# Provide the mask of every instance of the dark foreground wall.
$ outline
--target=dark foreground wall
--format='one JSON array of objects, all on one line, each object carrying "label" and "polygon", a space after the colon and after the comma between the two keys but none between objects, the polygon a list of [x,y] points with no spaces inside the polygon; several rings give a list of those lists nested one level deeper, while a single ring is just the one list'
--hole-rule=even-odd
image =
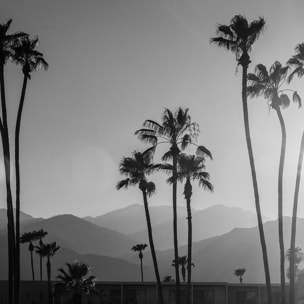
[{"label": "dark foreground wall", "polygon": [[[73,295],[65,292],[60,283],[54,282],[52,284],[54,296],[54,304],[122,304],[155,304],[157,299],[157,291],[155,283],[138,283],[96,282],[95,294],[76,300]],[[266,290],[265,285],[259,284],[247,284],[209,283],[192,283],[193,304],[267,304]],[[47,289],[47,282],[33,281],[21,281],[20,304],[48,304]],[[164,300],[165,304],[175,304],[175,287],[174,283],[163,283]],[[0,304],[8,304],[7,293],[7,281],[0,281]],[[279,303],[280,295],[280,285],[272,285],[274,303]],[[182,285],[182,303],[186,303],[186,285]],[[300,303],[300,298],[304,296],[300,291],[297,303]]]}]

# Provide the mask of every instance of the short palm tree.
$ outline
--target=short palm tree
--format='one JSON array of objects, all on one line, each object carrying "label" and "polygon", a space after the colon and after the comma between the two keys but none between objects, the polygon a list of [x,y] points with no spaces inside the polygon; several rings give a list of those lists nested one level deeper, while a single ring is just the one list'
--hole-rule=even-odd
[{"label": "short palm tree", "polygon": [[241,285],[243,282],[243,277],[246,271],[246,268],[242,267],[242,268],[235,269],[234,271],[234,275],[238,277]]},{"label": "short palm tree", "polygon": [[[39,240],[39,244],[41,247],[42,243],[42,240],[48,233],[42,229],[41,229],[37,231],[35,231],[36,239]],[[39,256],[40,260],[40,281],[42,281],[42,256]]]},{"label": "short palm tree", "polygon": [[142,264],[143,256],[143,252],[148,245],[146,244],[138,244],[134,246],[130,249],[136,252],[139,252],[140,265],[141,273],[141,280],[143,283],[143,262]]},{"label": "short palm tree", "polygon": [[118,190],[122,188],[127,188],[130,186],[138,186],[138,187],[142,193],[146,218],[148,234],[155,274],[157,282],[159,299],[160,304],[163,304],[163,296],[162,289],[159,272],[155,250],[153,238],[151,221],[150,216],[148,204],[148,196],[151,196],[155,191],[155,183],[147,181],[146,175],[150,174],[153,170],[154,166],[151,162],[151,150],[149,149],[143,153],[134,151],[132,157],[127,157],[123,158],[119,165],[119,170],[121,174],[126,176],[127,178],[118,182],[116,187]]},{"label": "short palm tree", "polygon": [[[303,253],[301,248],[297,246],[294,251],[294,269],[293,273],[294,277],[294,281],[298,273],[298,268],[299,264],[303,261],[304,257],[304,253]],[[291,256],[291,249],[289,248],[286,253],[286,257],[290,262]],[[291,269],[288,269],[287,273],[287,277],[291,280]]]},{"label": "short palm tree", "polygon": [[[152,148],[156,149],[156,146],[163,143],[169,144],[170,148],[162,157],[163,162],[164,161],[172,160],[172,174],[173,178],[172,189],[173,215],[173,226],[174,248],[174,259],[178,260],[178,249],[177,226],[177,183],[176,179],[177,171],[177,158],[181,150],[185,149],[189,145],[196,139],[199,132],[198,124],[192,121],[187,109],[178,108],[176,112],[173,112],[166,108],[163,114],[161,123],[149,119],[144,122],[143,127],[135,132],[141,141],[152,144]],[[176,286],[176,303],[180,304],[180,281],[178,265],[175,266]],[[205,151],[205,147],[199,146],[197,150]]]},{"label": "short palm tree", "polygon": [[287,62],[287,65],[294,69],[293,70],[288,77],[288,82],[290,82],[293,78],[295,75],[301,78],[304,74],[304,43],[300,43],[302,44],[298,44],[295,49],[296,54],[291,57]]},{"label": "short palm tree", "polygon": [[176,266],[176,264],[180,267],[183,280],[183,282],[186,282],[186,269],[188,269],[190,265],[190,267],[194,267],[194,263],[190,263],[187,257],[188,256],[183,256],[178,258],[178,263],[175,263],[175,260],[173,260],[171,266]]},{"label": "short palm tree", "polygon": [[[24,36],[16,40],[16,43],[12,46],[13,56],[13,60],[16,64],[21,65],[24,77],[20,100],[18,109],[15,132],[15,156],[16,198],[16,239],[18,240],[20,235],[20,171],[19,156],[20,148],[19,142],[21,122],[23,108],[25,97],[27,82],[31,77],[31,73],[35,70],[40,67],[47,69],[48,65],[44,59],[43,54],[37,51],[36,49],[38,45],[38,38],[32,39],[28,36]],[[20,249],[18,241],[16,245],[16,263],[20,265]]]},{"label": "short palm tree", "polygon": [[23,244],[28,243],[29,243],[29,245],[28,249],[30,253],[31,263],[32,276],[32,280],[35,281],[35,277],[33,261],[33,255],[34,247],[33,242],[37,240],[36,231],[32,231],[34,232],[26,232],[20,237],[19,242]]},{"label": "short palm tree", "polygon": [[217,25],[217,31],[218,37],[211,38],[210,42],[215,44],[220,47],[223,47],[235,54],[237,63],[242,66],[242,102],[244,123],[246,140],[250,164],[255,201],[259,232],[263,258],[268,304],[272,304],[272,299],[270,275],[267,251],[261,211],[257,179],[250,133],[247,98],[247,75],[248,67],[251,61],[250,60],[249,52],[251,51],[253,45],[259,37],[263,30],[265,25],[265,19],[260,18],[249,23],[245,17],[241,15],[236,15],[231,20],[230,25]]},{"label": "short palm tree", "polygon": [[54,256],[55,254],[60,248],[61,247],[57,246],[56,242],[45,244],[42,241],[41,244],[38,246],[36,246],[36,253],[43,257],[46,257],[47,259],[47,265],[46,263],[47,271],[48,290],[48,294],[49,304],[52,304],[52,298],[51,279],[51,265],[50,258]]},{"label": "short palm tree", "polygon": [[72,294],[70,303],[82,303],[82,296],[90,294],[94,290],[95,284],[95,276],[90,276],[90,267],[86,264],[77,260],[72,263],[66,263],[67,271],[61,268],[57,270],[61,273],[56,277],[61,280],[68,294]]},{"label": "short palm tree", "polygon": [[[281,303],[285,303],[285,255],[283,233],[283,175],[285,158],[286,142],[286,129],[284,120],[281,112],[281,108],[285,108],[289,106],[290,102],[289,96],[285,92],[292,91],[283,87],[287,80],[288,66],[282,66],[280,62],[276,61],[270,68],[268,72],[267,69],[264,65],[258,64],[255,69],[255,73],[248,74],[249,84],[247,88],[247,92],[249,96],[254,97],[263,96],[269,104],[270,108],[276,111],[280,123],[282,136],[281,143],[281,147],[278,177],[278,217],[279,233],[280,255],[281,288]],[[293,101],[298,103],[299,107],[301,106],[301,99],[295,90],[293,93]]]}]

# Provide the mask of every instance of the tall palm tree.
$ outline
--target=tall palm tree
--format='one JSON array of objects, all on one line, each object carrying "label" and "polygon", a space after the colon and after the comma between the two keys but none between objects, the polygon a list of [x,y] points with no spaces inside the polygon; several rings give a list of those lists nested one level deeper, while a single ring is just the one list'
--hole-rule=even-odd
[{"label": "tall palm tree", "polygon": [[81,303],[83,295],[87,295],[91,293],[95,286],[95,276],[90,276],[90,267],[86,264],[77,260],[72,263],[65,263],[68,269],[67,271],[61,268],[57,270],[61,273],[56,277],[64,283],[65,290],[69,293],[72,293],[72,297],[70,303]]},{"label": "tall palm tree", "polygon": [[136,252],[139,252],[140,265],[141,273],[141,280],[143,283],[143,262],[142,264],[143,257],[143,253],[142,253],[145,249],[147,246],[147,244],[138,244],[134,246],[130,249]]},{"label": "tall palm tree", "polygon": [[60,248],[61,247],[57,246],[56,242],[46,244],[42,243],[41,244],[40,246],[36,246],[36,253],[43,257],[46,257],[47,259],[47,265],[46,263],[47,271],[48,290],[48,294],[49,304],[52,304],[52,298],[51,279],[51,265],[50,258],[54,256],[55,254]]},{"label": "tall palm tree", "polygon": [[[285,303],[285,255],[283,233],[283,175],[285,158],[286,142],[286,129],[284,120],[281,112],[281,108],[289,107],[290,100],[286,92],[290,89],[284,89],[284,85],[287,80],[288,66],[282,66],[280,62],[276,61],[270,68],[268,72],[267,69],[264,65],[258,64],[255,69],[255,73],[248,74],[249,86],[248,84],[247,91],[248,95],[252,97],[264,96],[269,104],[270,108],[276,111],[280,124],[282,136],[278,177],[278,224],[279,234],[280,256],[281,289],[281,303]],[[297,102],[301,107],[301,99],[295,90],[293,93],[293,101]]]},{"label": "tall palm tree", "polygon": [[[49,64],[43,59],[43,54],[37,51],[36,49],[38,45],[38,38],[32,39],[28,36],[26,36],[18,39],[12,48],[13,52],[13,60],[16,64],[21,65],[24,77],[20,100],[18,110],[15,131],[15,154],[16,198],[16,240],[18,240],[20,235],[20,168],[19,159],[20,147],[19,143],[21,122],[23,108],[24,104],[27,82],[31,77],[31,73],[40,67],[47,69]],[[16,271],[15,273],[17,281],[20,276],[20,247],[18,242],[16,242],[16,261],[15,259],[16,267]]]},{"label": "tall palm tree", "polygon": [[238,277],[239,277],[240,284],[244,283],[243,282],[243,277],[246,271],[246,268],[242,267],[242,268],[235,269],[234,271],[234,275]]},{"label": "tall palm tree", "polygon": [[151,162],[151,149],[147,149],[144,153],[134,151],[132,157],[127,157],[123,158],[119,165],[119,170],[121,174],[127,177],[126,179],[122,180],[118,183],[116,187],[118,190],[122,188],[127,188],[130,186],[136,186],[136,184],[142,193],[145,211],[147,226],[149,240],[156,279],[157,280],[158,292],[160,304],[163,304],[163,295],[161,283],[157,261],[154,244],[153,238],[151,221],[150,216],[148,204],[148,196],[151,196],[155,191],[155,183],[147,181],[146,175],[150,174],[154,168],[154,166]]},{"label": "tall palm tree", "polygon": [[10,18],[6,23],[1,23],[0,26],[0,86],[1,106],[0,129],[1,139],[2,143],[4,164],[6,185],[7,205],[8,231],[8,257],[9,271],[8,275],[9,283],[9,304],[13,302],[14,294],[18,303],[18,290],[14,293],[14,276],[15,238],[13,207],[11,187],[10,157],[9,136],[7,118],[4,72],[4,67],[8,60],[12,58],[13,54],[12,51],[12,47],[19,38],[26,36],[26,34],[19,32],[21,33],[7,34],[12,21]]},{"label": "tall palm tree", "polygon": [[294,55],[288,60],[287,65],[294,69],[293,70],[290,74],[288,78],[288,82],[290,82],[293,78],[296,75],[301,78],[304,74],[304,43],[300,43],[302,44],[298,44],[295,49],[296,54]]},{"label": "tall palm tree", "polygon": [[[152,144],[152,148],[155,149],[158,144],[166,143],[170,145],[170,149],[162,157],[162,161],[172,160],[172,175],[173,179],[172,188],[173,216],[174,255],[174,259],[178,261],[178,249],[177,226],[177,183],[176,179],[177,173],[177,158],[181,150],[185,149],[190,144],[196,139],[199,132],[199,128],[197,123],[191,122],[191,118],[187,109],[178,108],[178,110],[174,113],[168,109],[165,109],[163,114],[161,123],[149,119],[144,122],[143,127],[135,132],[142,141]],[[176,303],[180,304],[180,281],[178,265],[175,265],[176,287]],[[204,152],[205,148],[199,145],[198,150]]]},{"label": "tall palm tree", "polygon": [[242,66],[242,99],[243,113],[245,132],[247,146],[251,170],[257,217],[264,265],[266,286],[267,292],[268,304],[272,304],[272,300],[270,276],[269,265],[268,261],[267,250],[261,212],[259,194],[254,159],[250,133],[247,98],[247,75],[248,67],[251,61],[250,60],[249,52],[251,51],[252,46],[259,37],[265,26],[265,21],[262,17],[249,23],[245,17],[241,15],[236,15],[231,20],[230,25],[217,25],[217,31],[218,37],[212,38],[210,42],[215,44],[220,47],[223,47],[235,54],[237,63]]},{"label": "tall palm tree", "polygon": [[[294,304],[295,302],[294,293],[295,295],[295,282],[294,278],[295,276],[294,271],[295,259],[294,261],[295,247],[296,232],[297,218],[297,213],[298,197],[301,174],[303,156],[304,144],[304,133],[303,131],[301,145],[299,156],[297,171],[296,183],[294,197],[293,212],[292,219],[291,238],[290,249],[292,253],[289,260],[290,278],[290,304]],[[290,82],[296,74],[300,79],[304,74],[304,43],[302,43],[297,45],[295,49],[296,53],[288,60],[287,65],[293,69],[293,70],[288,77],[288,82]]]},{"label": "tall palm tree", "polygon": [[28,243],[29,243],[29,245],[28,249],[30,253],[31,268],[32,274],[32,280],[35,281],[35,277],[33,261],[33,255],[34,247],[33,242],[37,240],[37,238],[35,232],[35,231],[31,232],[26,232],[20,237],[19,242],[23,244]]},{"label": "tall palm tree", "polygon": [[291,234],[290,249],[289,267],[290,275],[290,286],[289,290],[290,294],[290,299],[289,303],[294,304],[295,302],[295,260],[296,246],[295,248],[296,232],[297,216],[298,200],[299,192],[301,177],[303,159],[304,147],[304,132],[302,132],[302,136],[299,155],[297,169],[294,197],[293,207],[292,220]]}]

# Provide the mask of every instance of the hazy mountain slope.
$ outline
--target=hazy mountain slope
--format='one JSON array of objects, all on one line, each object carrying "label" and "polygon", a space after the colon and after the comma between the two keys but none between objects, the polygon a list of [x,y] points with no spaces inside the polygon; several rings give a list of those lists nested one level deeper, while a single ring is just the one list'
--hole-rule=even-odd
[{"label": "hazy mountain slope", "polygon": [[[237,227],[253,227],[257,225],[257,219],[254,213],[240,209],[242,208],[229,207],[222,205],[216,205],[203,210],[194,212],[192,217],[193,235],[193,241],[199,241],[208,238],[226,233]],[[153,234],[155,242],[155,247],[162,250],[168,249],[173,247],[173,234],[172,220],[168,221],[153,227]],[[178,237],[179,245],[183,245],[187,243],[187,235],[188,231],[186,215],[178,219]],[[148,239],[147,230],[145,229],[129,235],[134,239],[138,240],[140,242],[146,242]]]},{"label": "hazy mountain slope", "polygon": [[[20,225],[22,226],[34,223],[37,223],[43,220],[43,218],[35,218],[30,215],[25,213],[21,211],[20,214]],[[6,233],[7,225],[7,210],[3,208],[1,209],[0,210],[0,234],[2,233]],[[14,212],[15,214],[15,209]]]},{"label": "hazy mountain slope", "polygon": [[[233,274],[234,269],[244,266],[247,270],[244,277],[244,282],[251,283],[261,283],[265,282],[262,256],[259,238],[258,227],[252,228],[237,228],[226,234],[201,241],[193,244],[193,261],[195,265],[193,269],[193,281],[222,281],[237,282],[237,278]],[[271,275],[271,279],[274,284],[280,282],[279,263],[278,221],[272,221],[264,224]],[[173,275],[175,270],[170,266],[173,258],[173,250],[158,252],[159,264],[164,273]],[[285,216],[284,221],[284,229],[285,251],[290,247],[290,235],[291,219]],[[298,219],[297,245],[304,249],[304,219]],[[187,254],[187,246],[181,246],[179,253],[180,256]],[[146,257],[146,262],[148,261],[148,257]],[[286,268],[289,266],[286,262]]]},{"label": "hazy mountain slope", "polygon": [[43,229],[48,232],[48,239],[52,241],[57,241],[59,245],[69,248],[81,254],[94,253],[94,254],[112,256],[112,257],[120,255],[123,253],[128,253],[135,242],[135,241],[122,234],[93,224],[72,215],[60,215],[42,221],[36,224],[28,225],[21,232]]},{"label": "hazy mountain slope", "polygon": [[[62,268],[66,269],[65,263],[69,262],[70,263],[76,260],[82,261],[91,266],[92,273],[98,280],[113,281],[140,281],[140,269],[139,263],[130,263],[124,260],[105,256],[100,256],[92,254],[81,255],[72,250],[61,247],[57,252],[54,257],[51,258],[52,279],[55,280],[58,274],[58,269]],[[32,280],[30,261],[30,255],[27,245],[21,245],[21,280]],[[0,280],[7,280],[7,248],[6,237],[0,235],[0,244],[1,248],[0,255]],[[35,279],[39,281],[40,275],[39,256],[34,253],[34,261]],[[144,270],[144,278],[148,280],[153,280],[154,278],[153,268],[145,265]],[[46,280],[47,276],[46,271],[46,258],[43,261],[43,280]],[[47,239],[48,243],[51,240]]]},{"label": "hazy mountain slope", "polygon": [[[94,218],[90,217],[83,218],[101,227],[103,227],[125,234],[129,235],[133,233],[147,229],[146,222],[145,214],[143,205],[138,204],[134,204],[125,208],[116,210]],[[162,223],[170,221],[172,219],[173,215],[172,207],[168,206],[153,206],[149,208],[150,212],[151,220],[153,227]],[[186,209],[178,206],[178,217],[186,217]]]}]

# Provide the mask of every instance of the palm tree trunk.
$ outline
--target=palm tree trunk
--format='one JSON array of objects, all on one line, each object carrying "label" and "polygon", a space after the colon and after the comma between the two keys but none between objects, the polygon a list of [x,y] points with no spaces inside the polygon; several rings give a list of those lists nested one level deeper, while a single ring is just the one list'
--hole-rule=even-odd
[{"label": "palm tree trunk", "polygon": [[143,282],[143,267],[142,258],[140,258],[140,262],[141,276],[141,282]]},{"label": "palm tree trunk", "polygon": [[148,205],[147,195],[145,190],[142,190],[144,203],[147,226],[149,241],[154,268],[156,278],[157,282],[158,291],[159,303],[162,304],[164,303],[163,299],[163,295],[161,282],[159,272],[157,260],[155,250],[152,232],[152,227],[151,222]]},{"label": "palm tree trunk", "polygon": [[289,303],[291,304],[295,304],[295,266],[294,268],[295,260],[295,245],[296,235],[297,215],[298,199],[301,176],[303,158],[304,146],[304,133],[303,131],[299,155],[297,169],[297,173],[295,189],[294,198],[293,210],[292,219],[291,235],[290,252],[290,263],[289,267],[290,275],[290,299]]},{"label": "palm tree trunk", "polygon": [[267,303],[272,304],[272,299],[271,286],[269,266],[267,253],[267,249],[264,232],[261,212],[260,205],[258,187],[252,146],[251,139],[249,124],[248,110],[247,99],[247,72],[250,61],[248,53],[244,51],[242,61],[241,58],[239,62],[242,66],[242,95],[243,113],[245,132],[247,147],[249,158],[250,163],[253,186],[255,201],[259,232],[262,251],[264,267],[267,295]]},{"label": "palm tree trunk", "polygon": [[33,258],[33,251],[30,251],[31,261],[31,266],[32,276],[32,280],[35,281],[34,269]]},{"label": "palm tree trunk", "polygon": [[47,259],[47,272],[48,288],[48,294],[49,304],[52,304],[52,297],[51,280],[51,268],[50,257],[48,254]]},{"label": "palm tree trunk", "polygon": [[187,201],[187,210],[188,230],[188,258],[187,271],[188,275],[187,280],[187,304],[191,304],[191,281],[192,261],[192,219],[191,208],[191,204],[192,186],[189,179],[187,179],[185,186],[185,191],[184,191]]},{"label": "palm tree trunk", "polygon": [[2,61],[0,64],[0,75],[1,97],[2,119],[3,125],[1,129],[1,134],[3,150],[4,163],[6,183],[7,201],[7,207],[8,229],[8,257],[9,271],[8,275],[9,281],[9,304],[13,303],[14,289],[14,268],[15,246],[15,239],[14,222],[13,205],[11,189],[10,157],[9,138],[7,122],[6,102],[5,95],[4,70],[4,64]]},{"label": "palm tree trunk", "polygon": [[20,277],[20,245],[19,241],[20,235],[20,173],[19,156],[20,148],[19,142],[21,121],[26,89],[28,76],[24,75],[23,83],[18,111],[16,123],[15,136],[15,160],[16,182],[16,240],[15,263],[15,295],[16,303],[20,302],[19,301]]},{"label": "palm tree trunk", "polygon": [[279,107],[277,107],[276,110],[280,123],[282,135],[281,146],[280,160],[279,164],[278,185],[278,227],[279,235],[280,257],[280,265],[281,287],[281,303],[286,304],[285,287],[285,252],[284,248],[283,227],[283,174],[285,157],[286,143],[286,130],[284,121]]},{"label": "palm tree trunk", "polygon": [[[176,304],[180,304],[180,278],[179,274],[178,255],[178,247],[177,226],[177,182],[176,178],[177,174],[177,156],[174,150],[173,151],[173,225],[174,245],[174,258],[176,262],[175,264],[176,284]],[[172,148],[177,150],[177,146]]]}]

